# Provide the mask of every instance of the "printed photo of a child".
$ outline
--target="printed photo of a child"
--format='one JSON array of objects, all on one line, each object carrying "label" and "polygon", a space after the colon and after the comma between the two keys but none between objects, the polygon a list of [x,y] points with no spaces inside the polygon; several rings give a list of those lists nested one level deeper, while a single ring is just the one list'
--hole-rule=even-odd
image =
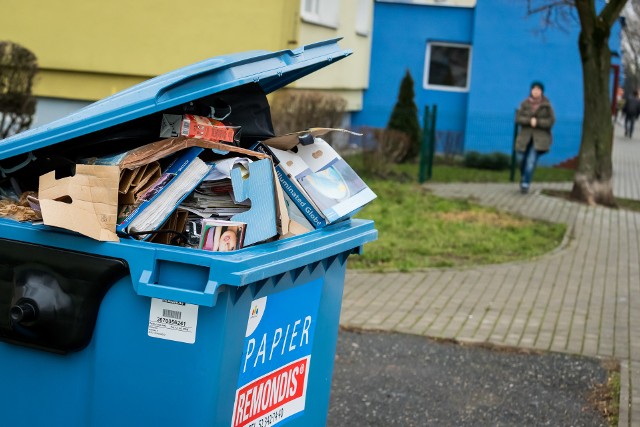
[{"label": "printed photo of a child", "polygon": [[244,237],[246,224],[242,223],[216,220],[216,221],[203,220],[203,230],[201,236],[201,241],[200,248],[204,250],[225,252],[237,250],[242,248]]}]

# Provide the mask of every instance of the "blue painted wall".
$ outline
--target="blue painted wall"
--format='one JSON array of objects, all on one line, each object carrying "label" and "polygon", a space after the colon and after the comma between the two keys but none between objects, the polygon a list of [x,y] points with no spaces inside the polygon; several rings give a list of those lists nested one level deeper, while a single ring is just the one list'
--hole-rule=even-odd
[{"label": "blue painted wall", "polygon": [[[444,139],[464,139],[464,149],[484,152],[499,151],[510,153],[513,136],[513,118],[515,110],[528,94],[532,80],[542,80],[557,115],[552,150],[539,161],[543,164],[554,165],[577,155],[580,143],[583,106],[582,73],[577,43],[579,28],[577,21],[565,23],[563,29],[551,28],[543,29],[540,16],[527,16],[526,2],[510,0],[479,0],[475,8],[463,8],[375,2],[370,81],[369,89],[365,91],[363,110],[353,115],[352,122],[355,126],[361,125],[385,127],[396,99],[401,79],[406,69],[410,70],[415,82],[416,98],[421,122],[425,105],[438,104],[439,151],[443,149]],[[428,90],[423,88],[426,46],[428,41],[467,43],[472,45],[471,83],[468,93]],[[612,50],[619,51],[619,29],[616,25],[611,37]]]},{"label": "blue painted wall", "polygon": [[401,80],[408,68],[414,80],[415,100],[419,110],[419,116],[421,123],[425,105],[437,104],[439,110],[438,129],[450,129],[461,134],[465,127],[468,96],[467,92],[452,92],[428,90],[423,89],[427,41],[438,41],[468,44],[472,42],[474,9],[382,3],[376,2],[374,12],[374,27],[372,43],[371,68],[369,87],[364,93],[363,110],[352,115],[352,125],[356,127],[362,125],[378,127],[386,127],[390,115],[397,98]]},{"label": "blue painted wall", "polygon": [[556,164],[577,154],[580,141],[583,107],[581,66],[577,43],[578,37],[578,27],[576,23],[568,23],[563,30],[551,27],[541,32],[540,16],[527,16],[526,3],[510,0],[479,1],[476,7],[476,22],[473,41],[474,51],[472,78],[465,137],[465,149],[486,152],[495,151],[510,152],[513,138],[513,120],[515,108],[529,95],[530,83],[534,80],[541,80],[545,85],[545,94],[551,101],[556,114],[556,124],[553,130],[554,142],[551,151],[540,159],[541,164]]}]

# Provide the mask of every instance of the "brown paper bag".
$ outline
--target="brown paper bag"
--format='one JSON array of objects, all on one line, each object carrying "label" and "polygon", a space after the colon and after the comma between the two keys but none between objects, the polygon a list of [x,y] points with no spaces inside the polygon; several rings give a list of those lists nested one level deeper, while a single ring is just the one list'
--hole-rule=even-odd
[{"label": "brown paper bag", "polygon": [[44,224],[63,228],[77,232],[100,241],[119,241],[115,231],[118,205],[118,192],[120,172],[118,166],[102,166],[77,164],[75,175],[56,180],[54,171],[41,176],[39,180],[39,197],[43,220]]},{"label": "brown paper bag", "polygon": [[[120,175],[119,196],[118,201],[120,205],[135,204],[139,197],[147,190],[152,187],[155,182],[161,177],[161,170],[159,162],[154,162],[147,165],[141,166],[133,170],[127,169],[121,170]],[[135,175],[133,179],[130,178],[131,175]]]},{"label": "brown paper bag", "polygon": [[[160,228],[159,230],[175,231],[180,232],[184,232],[186,227],[189,212],[184,210],[178,209],[170,216]],[[156,243],[166,244],[170,244],[175,236],[175,234],[171,233],[159,233],[151,237],[149,241]]]},{"label": "brown paper bag", "polygon": [[250,150],[222,143],[214,142],[201,139],[178,137],[162,140],[139,147],[128,152],[124,158],[117,164],[123,169],[134,169],[138,167],[164,158],[176,152],[193,146],[243,154],[261,159],[269,156]]}]

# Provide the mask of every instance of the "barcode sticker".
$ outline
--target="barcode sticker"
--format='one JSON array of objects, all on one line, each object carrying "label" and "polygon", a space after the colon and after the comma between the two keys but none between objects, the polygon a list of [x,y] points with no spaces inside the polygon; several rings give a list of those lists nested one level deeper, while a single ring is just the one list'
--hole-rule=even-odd
[{"label": "barcode sticker", "polygon": [[151,337],[175,341],[192,344],[195,344],[198,314],[198,306],[181,302],[175,301],[152,298],[150,312],[148,331],[148,335]]},{"label": "barcode sticker", "polygon": [[182,129],[181,134],[184,136],[190,136],[190,121],[186,119],[184,119],[182,125]]},{"label": "barcode sticker", "polygon": [[163,309],[163,317],[168,317],[168,318],[180,320],[182,315],[182,312],[180,311],[165,309]]}]

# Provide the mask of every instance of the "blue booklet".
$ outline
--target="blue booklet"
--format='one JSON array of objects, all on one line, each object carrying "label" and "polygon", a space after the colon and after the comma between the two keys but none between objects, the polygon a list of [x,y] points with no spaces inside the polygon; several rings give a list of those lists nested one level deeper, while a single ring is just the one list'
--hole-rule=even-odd
[{"label": "blue booklet", "polygon": [[209,172],[210,167],[198,157],[204,148],[192,147],[178,153],[174,160],[168,166],[159,179],[140,196],[140,202],[136,205],[132,206],[130,212],[123,213],[124,218],[117,223],[116,230],[119,234],[146,240],[152,233],[143,233],[157,230],[185,198],[196,188]]}]

